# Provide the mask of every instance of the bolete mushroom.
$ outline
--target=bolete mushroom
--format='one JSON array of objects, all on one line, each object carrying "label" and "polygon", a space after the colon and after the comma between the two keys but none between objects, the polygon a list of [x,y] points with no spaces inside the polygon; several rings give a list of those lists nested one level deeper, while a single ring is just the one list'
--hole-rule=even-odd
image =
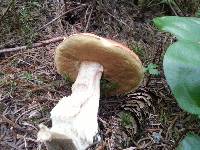
[{"label": "bolete mushroom", "polygon": [[143,79],[143,66],[137,55],[126,47],[114,41],[97,36],[93,34],[85,33],[71,35],[65,39],[57,48],[55,54],[55,62],[58,73],[68,77],[73,81],[75,81],[72,87],[72,93],[70,96],[62,98],[55,107],[51,110],[52,128],[50,129],[43,125],[40,125],[40,130],[38,134],[38,141],[46,142],[49,150],[56,150],[60,149],[65,150],[83,150],[88,146],[93,143],[93,137],[98,133],[98,126],[97,117],[99,105],[100,93],[100,84],[101,76],[109,85],[109,87],[105,94],[107,95],[120,94],[128,92],[137,88]]}]

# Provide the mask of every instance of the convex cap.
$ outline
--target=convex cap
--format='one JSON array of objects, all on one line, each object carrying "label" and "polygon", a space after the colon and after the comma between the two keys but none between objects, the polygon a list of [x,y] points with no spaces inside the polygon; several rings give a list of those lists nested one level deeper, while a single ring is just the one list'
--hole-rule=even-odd
[{"label": "convex cap", "polygon": [[87,33],[81,33],[79,34],[74,34],[66,38],[57,48],[55,54],[55,63],[59,74],[68,76],[74,82],[78,74],[80,64],[84,61],[89,61],[96,62],[103,65],[104,70],[103,74],[103,78],[111,84],[110,86],[115,85],[106,92],[110,95],[116,94],[120,94],[128,92],[137,88],[143,79],[144,73],[142,64],[140,60],[136,54],[128,48],[114,41],[97,36],[93,34]]}]

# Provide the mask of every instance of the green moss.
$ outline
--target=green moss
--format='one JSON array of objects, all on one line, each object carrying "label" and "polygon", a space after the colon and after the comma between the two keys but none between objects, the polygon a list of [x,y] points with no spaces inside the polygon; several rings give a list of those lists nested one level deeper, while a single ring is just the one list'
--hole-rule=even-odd
[{"label": "green moss", "polygon": [[0,72],[0,86],[4,84],[3,83],[6,81],[4,80],[3,79],[3,78],[5,74],[2,72]]},{"label": "green moss", "polygon": [[100,88],[101,96],[105,96],[109,93],[117,89],[119,86],[117,83],[112,82],[108,80],[103,77],[102,78],[100,82]]},{"label": "green moss", "polygon": [[5,74],[3,74],[5,73],[0,71],[0,77],[4,77]]},{"label": "green moss", "polygon": [[120,116],[122,126],[126,128],[132,128],[133,125],[135,121],[131,114],[126,112],[120,112],[119,116]]},{"label": "green moss", "polygon": [[128,47],[141,58],[145,57],[144,56],[144,50],[137,44],[129,44],[129,46]]},{"label": "green moss", "polygon": [[0,103],[0,113],[2,114],[5,109],[6,109],[6,105],[4,103]]},{"label": "green moss", "polygon": [[149,63],[147,67],[145,67],[145,72],[151,74],[149,75],[153,75],[158,76],[160,73],[157,68],[158,68],[158,65],[156,64],[150,63],[150,65]]},{"label": "green moss", "polygon": [[19,20],[21,33],[23,37],[27,37],[23,39],[26,41],[28,47],[32,47],[32,41],[36,38],[37,34],[33,29],[34,23],[38,20],[39,16],[38,17],[37,13],[31,13],[34,12],[38,12],[40,7],[42,6],[39,3],[39,1],[33,0],[30,1],[25,3],[19,10]]},{"label": "green moss", "polygon": [[23,73],[23,78],[25,78],[27,80],[33,80],[34,79],[32,73],[26,72]]},{"label": "green moss", "polygon": [[63,76],[65,81],[71,85],[74,83],[72,82],[74,82],[68,74],[66,74]]},{"label": "green moss", "polygon": [[37,124],[39,124],[40,119],[36,117],[33,117],[30,119],[32,123]]}]

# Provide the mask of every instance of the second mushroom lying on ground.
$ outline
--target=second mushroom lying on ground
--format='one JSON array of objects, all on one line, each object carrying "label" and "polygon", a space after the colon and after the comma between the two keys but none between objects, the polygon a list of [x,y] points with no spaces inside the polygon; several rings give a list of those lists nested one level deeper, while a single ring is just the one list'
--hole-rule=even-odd
[{"label": "second mushroom lying on ground", "polygon": [[56,50],[55,57],[55,63],[59,73],[68,77],[72,80],[75,81],[72,87],[72,93],[70,96],[62,98],[59,102],[53,109],[51,112],[52,128],[48,129],[45,125],[40,125],[40,130],[38,134],[38,141],[46,142],[49,150],[56,150],[60,149],[65,150],[83,150],[91,144],[93,143],[93,139],[98,131],[98,126],[97,117],[99,105],[100,93],[100,82],[101,78],[106,81],[107,85],[106,86],[107,91],[104,90],[104,94],[107,95],[121,94],[136,89],[143,79],[143,66],[137,55],[126,47],[118,43],[111,40],[102,38],[93,34],[83,33],[79,34],[75,34],[70,36],[61,43]]}]

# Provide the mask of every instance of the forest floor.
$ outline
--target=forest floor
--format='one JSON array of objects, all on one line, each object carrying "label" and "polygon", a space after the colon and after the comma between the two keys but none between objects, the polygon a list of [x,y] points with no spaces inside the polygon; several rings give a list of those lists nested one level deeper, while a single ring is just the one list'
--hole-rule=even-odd
[{"label": "forest floor", "polygon": [[[177,104],[168,86],[163,73],[162,66],[163,57],[167,48],[176,39],[169,34],[161,32],[154,26],[152,20],[156,17],[168,15],[194,16],[198,7],[191,2],[187,4],[187,8],[181,6],[181,8],[165,4],[161,4],[157,2],[140,5],[127,0],[122,0],[116,1],[110,0],[88,1],[68,1],[64,4],[56,0],[32,0],[28,1],[22,0],[2,0],[0,4],[0,113],[0,149],[5,150],[13,150],[46,149],[44,144],[37,142],[38,124],[43,123],[51,128],[50,111],[62,97],[71,94],[71,84],[60,76],[56,71],[54,63],[54,50],[62,40],[62,37],[66,37],[74,33],[87,32],[93,33],[110,39],[118,41],[126,45],[137,54],[146,68],[150,63],[158,65],[159,75],[146,74],[143,82],[139,89],[124,95],[108,97],[102,97],[100,101],[100,108],[98,117],[100,134],[102,141],[93,145],[89,149],[94,149],[99,148],[107,150],[134,149],[168,150],[176,147],[182,138],[189,132],[194,132],[199,134],[199,126],[195,117],[181,110]],[[48,44],[44,44],[43,40],[53,39],[57,40],[51,40]],[[34,43],[39,43],[42,45],[33,48]],[[24,46],[25,44],[26,48],[19,46]]]}]

